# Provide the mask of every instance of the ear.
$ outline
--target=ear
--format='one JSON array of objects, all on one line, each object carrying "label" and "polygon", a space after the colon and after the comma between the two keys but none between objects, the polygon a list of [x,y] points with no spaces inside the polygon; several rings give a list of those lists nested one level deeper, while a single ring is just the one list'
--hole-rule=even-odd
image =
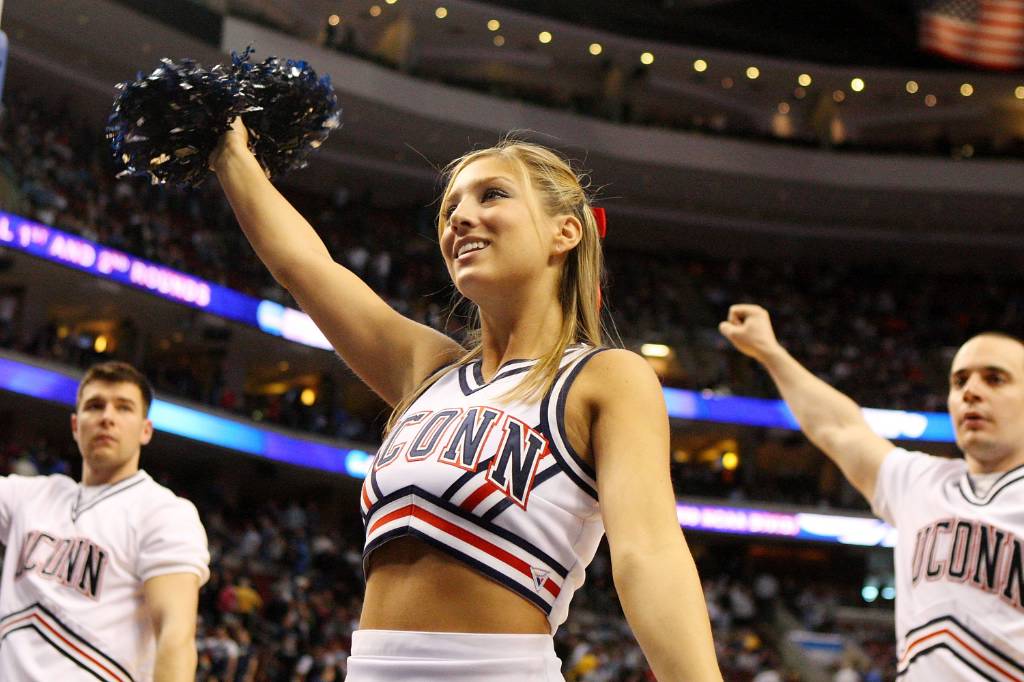
[{"label": "ear", "polygon": [[72,413],[70,417],[71,432],[73,439],[76,443],[78,442],[77,421],[77,413]]},{"label": "ear", "polygon": [[555,220],[555,233],[552,246],[554,255],[563,255],[569,252],[579,244],[582,238],[583,231],[583,227],[578,219],[574,215],[566,214],[557,217]]},{"label": "ear", "polygon": [[140,445],[147,445],[151,441],[154,431],[153,424],[151,420],[147,418],[144,423],[140,438]]}]

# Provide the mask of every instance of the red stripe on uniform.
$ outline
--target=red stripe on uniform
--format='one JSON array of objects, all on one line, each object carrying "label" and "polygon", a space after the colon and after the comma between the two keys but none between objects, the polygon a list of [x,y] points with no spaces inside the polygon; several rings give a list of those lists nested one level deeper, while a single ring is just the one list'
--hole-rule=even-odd
[{"label": "red stripe on uniform", "polygon": [[480,487],[460,504],[460,507],[467,511],[471,511],[481,502],[493,492],[499,490],[496,485],[486,480]]},{"label": "red stripe on uniform", "polygon": [[33,612],[28,614],[22,618],[10,622],[7,625],[18,623],[27,619],[34,619],[41,624],[68,647],[84,659],[92,663],[98,668],[108,674],[113,679],[126,682],[126,678],[120,676],[106,667],[100,662],[93,658],[88,654],[80,649],[73,643],[67,639],[56,629],[38,614]]},{"label": "red stripe on uniform", "polygon": [[968,651],[976,657],[987,664],[992,668],[998,671],[1014,682],[1024,682],[1021,678],[1015,676],[984,656],[972,647],[953,632],[947,628],[943,629],[921,637],[909,644],[906,652],[903,657],[903,661],[908,657],[914,647],[927,640],[943,634],[947,634]]},{"label": "red stripe on uniform", "polygon": [[389,513],[374,522],[367,532],[367,536],[372,535],[376,530],[380,526],[398,518],[404,517],[410,515],[410,510],[414,508],[414,505],[408,505],[399,509]]},{"label": "red stripe on uniform", "polygon": [[[424,509],[411,504],[385,515],[373,524],[367,534],[371,535],[380,526],[396,519],[408,516],[412,516],[440,530],[473,546],[524,575],[532,580],[532,575],[529,564],[516,556],[459,526],[439,517]],[[544,584],[544,588],[556,598],[561,590],[551,579],[547,579]]]}]

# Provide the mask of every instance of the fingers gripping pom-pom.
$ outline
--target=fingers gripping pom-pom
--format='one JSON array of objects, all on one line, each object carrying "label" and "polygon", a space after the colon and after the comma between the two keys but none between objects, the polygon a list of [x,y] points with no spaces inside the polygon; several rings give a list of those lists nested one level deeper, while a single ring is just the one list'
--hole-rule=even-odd
[{"label": "fingers gripping pom-pom", "polygon": [[340,114],[335,93],[328,76],[319,77],[305,61],[283,60],[272,56],[257,65],[247,62],[252,50],[247,50],[241,55],[233,55],[233,65],[238,79],[250,82],[258,107],[243,115],[243,120],[249,131],[251,148],[266,172],[272,178],[306,166],[309,154],[323,143],[331,131],[340,126]]},{"label": "fingers gripping pom-pom", "polygon": [[148,176],[155,185],[166,182],[197,186],[209,175],[208,160],[221,136],[230,126],[231,119],[254,107],[251,84],[237,80],[231,70],[218,66],[208,70],[192,60],[175,61],[163,59],[160,66],[150,74],[133,81],[118,84],[119,93],[108,121],[107,136],[111,141],[115,158],[124,169],[117,175]]}]

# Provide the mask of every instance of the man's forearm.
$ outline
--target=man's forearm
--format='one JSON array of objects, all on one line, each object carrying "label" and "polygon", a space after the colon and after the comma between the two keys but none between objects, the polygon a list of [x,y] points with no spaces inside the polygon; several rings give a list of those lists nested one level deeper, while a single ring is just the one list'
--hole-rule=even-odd
[{"label": "man's forearm", "polygon": [[817,377],[797,361],[780,345],[776,350],[761,360],[777,387],[781,396],[793,413],[807,437],[820,448],[828,452],[834,445],[831,439],[832,435],[845,428],[865,424],[864,419],[859,406],[850,398]]}]

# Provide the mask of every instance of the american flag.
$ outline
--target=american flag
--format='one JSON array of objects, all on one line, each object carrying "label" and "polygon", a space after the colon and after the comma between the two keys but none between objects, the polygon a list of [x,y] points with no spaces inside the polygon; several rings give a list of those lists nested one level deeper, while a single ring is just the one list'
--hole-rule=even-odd
[{"label": "american flag", "polygon": [[929,0],[921,11],[919,40],[922,48],[948,58],[991,69],[1014,70],[1024,66],[1024,0]]}]

